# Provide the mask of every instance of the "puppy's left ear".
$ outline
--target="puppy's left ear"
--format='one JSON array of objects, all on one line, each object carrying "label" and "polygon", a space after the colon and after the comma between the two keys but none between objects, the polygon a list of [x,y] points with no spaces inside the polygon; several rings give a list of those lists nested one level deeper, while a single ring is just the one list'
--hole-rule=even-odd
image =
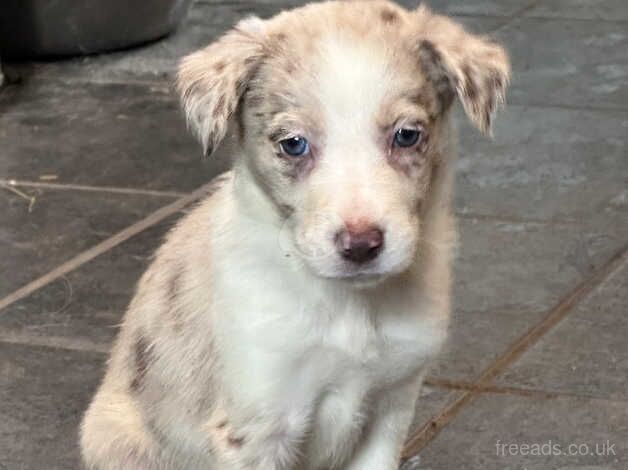
[{"label": "puppy's left ear", "polygon": [[261,61],[263,54],[264,21],[255,16],[241,21],[231,30],[206,48],[186,56],[179,65],[177,80],[177,88],[180,94],[188,125],[201,142],[205,156],[209,155],[215,150],[226,134],[230,117],[235,110],[248,82]]},{"label": "puppy's left ear", "polygon": [[419,29],[418,41],[419,57],[423,69],[428,79],[432,81],[441,99],[447,107],[456,95],[459,98],[469,119],[485,134],[491,134],[491,120],[497,105],[504,102],[506,89],[510,76],[510,65],[507,53],[502,47],[486,38],[468,33],[459,25],[445,17],[433,14],[422,5],[415,13]]}]

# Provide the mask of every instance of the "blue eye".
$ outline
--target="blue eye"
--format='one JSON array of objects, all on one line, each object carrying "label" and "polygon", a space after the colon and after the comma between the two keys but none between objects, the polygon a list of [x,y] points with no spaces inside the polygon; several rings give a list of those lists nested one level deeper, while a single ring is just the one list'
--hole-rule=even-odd
[{"label": "blue eye", "polygon": [[303,137],[297,136],[298,137],[293,137],[282,140],[279,143],[282,151],[286,154],[295,157],[303,156],[309,152],[309,144],[307,140]]},{"label": "blue eye", "polygon": [[394,145],[401,147],[411,147],[417,143],[421,135],[421,131],[415,129],[405,128],[401,128],[396,131],[394,137]]}]

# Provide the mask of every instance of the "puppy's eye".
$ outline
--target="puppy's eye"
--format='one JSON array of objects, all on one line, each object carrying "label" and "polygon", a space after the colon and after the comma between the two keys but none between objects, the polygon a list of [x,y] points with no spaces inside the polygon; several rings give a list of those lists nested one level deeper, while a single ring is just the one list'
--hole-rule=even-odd
[{"label": "puppy's eye", "polygon": [[422,132],[420,130],[408,128],[401,128],[396,131],[393,140],[393,144],[398,147],[410,147],[416,144],[422,136]]},{"label": "puppy's eye", "polygon": [[282,140],[279,142],[282,152],[290,156],[297,157],[303,156],[309,153],[309,142],[304,137],[298,136],[297,137],[293,137]]}]

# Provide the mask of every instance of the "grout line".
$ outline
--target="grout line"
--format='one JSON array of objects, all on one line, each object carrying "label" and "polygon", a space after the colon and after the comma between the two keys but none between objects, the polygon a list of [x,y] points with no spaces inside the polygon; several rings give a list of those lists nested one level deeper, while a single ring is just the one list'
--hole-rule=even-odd
[{"label": "grout line", "polygon": [[598,269],[587,279],[582,282],[556,305],[541,322],[534,326],[514,343],[506,352],[489,366],[476,382],[477,384],[484,385],[489,383],[503,372],[542,337],[568,315],[573,308],[577,304],[592,292],[605,280],[621,267],[623,263],[628,261],[628,245],[624,245],[614,256]]},{"label": "grout line", "polygon": [[148,228],[156,224],[206,195],[210,192],[217,178],[213,180],[187,195],[163,207],[98,244],[74,257],[56,268],[13,292],[0,300],[0,311],[15,302],[25,297],[71,271],[77,268]]},{"label": "grout line", "polygon": [[438,414],[434,416],[409,436],[406,441],[402,453],[402,459],[408,459],[418,454],[451,420],[461,409],[474,400],[479,393],[466,390],[458,398],[443,408]]},{"label": "grout line", "polygon": [[110,346],[106,345],[97,344],[89,340],[81,339],[57,337],[37,336],[33,336],[10,332],[6,333],[2,332],[0,335],[0,343],[6,344],[48,348],[101,354],[108,354],[110,351]]},{"label": "grout line", "polygon": [[179,198],[183,197],[189,194],[180,192],[144,189],[127,188],[104,186],[94,186],[74,184],[56,183],[42,182],[21,180],[9,179],[0,179],[0,185],[4,184],[10,187],[18,187],[35,188],[59,190],[65,190],[109,193],[135,195],[141,195],[162,197]]},{"label": "grout line", "polygon": [[[562,396],[574,396],[576,395],[533,389],[527,389],[515,387],[492,385],[483,385],[469,382],[435,378],[427,378],[424,382],[425,385],[451,390],[468,391],[475,391],[481,393],[487,393],[500,394],[515,395],[527,397],[550,398],[556,398]],[[594,398],[592,397],[578,396],[581,398]]]},{"label": "grout line", "polygon": [[624,403],[628,402],[628,397],[615,398],[589,394],[576,393],[561,391],[550,391],[546,390],[487,384],[486,385],[476,384],[469,382],[435,378],[426,378],[424,384],[429,386],[448,390],[469,391],[476,391],[480,393],[507,395],[512,395],[529,398],[550,399],[569,399],[619,403]]},{"label": "grout line", "polygon": [[485,369],[479,377],[472,383],[473,387],[465,390],[461,396],[453,402],[442,409],[439,414],[410,436],[404,449],[403,454],[405,458],[415,455],[431,442],[442,429],[449,424],[462,409],[477,398],[483,388],[492,386],[492,381],[502,373],[516,361],[571,312],[572,308],[592,292],[605,280],[621,267],[628,259],[628,245],[626,245],[590,276],[579,284],[556,304],[541,321],[532,327],[509,347],[501,356]]}]

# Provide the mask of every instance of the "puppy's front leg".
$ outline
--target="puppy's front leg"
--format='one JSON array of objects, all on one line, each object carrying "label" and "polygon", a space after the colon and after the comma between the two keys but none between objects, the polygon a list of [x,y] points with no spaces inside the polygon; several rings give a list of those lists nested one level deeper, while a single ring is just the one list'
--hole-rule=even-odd
[{"label": "puppy's front leg", "polygon": [[221,421],[217,426],[213,426],[212,439],[212,446],[222,454],[221,460],[225,462],[226,468],[242,470],[294,470],[300,468],[301,448],[305,438],[306,428],[308,424],[307,416],[297,412],[272,413],[261,412],[254,418],[249,418],[246,424],[232,428],[226,419]]},{"label": "puppy's front leg", "polygon": [[398,469],[402,449],[408,430],[413,418],[415,405],[419,392],[420,385],[418,381],[413,382],[391,392],[387,392],[378,406],[374,420],[369,428],[364,440],[348,465],[345,470],[394,470]]}]

